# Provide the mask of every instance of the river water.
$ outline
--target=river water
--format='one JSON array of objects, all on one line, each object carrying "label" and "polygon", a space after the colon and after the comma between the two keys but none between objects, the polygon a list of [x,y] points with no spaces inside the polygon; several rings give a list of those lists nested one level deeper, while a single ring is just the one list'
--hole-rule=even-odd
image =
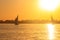
[{"label": "river water", "polygon": [[[0,24],[0,40],[60,40],[60,24],[54,24],[54,27],[50,25],[46,24],[22,24],[18,25],[10,24]],[[49,27],[48,28],[48,26],[49,26]]]}]

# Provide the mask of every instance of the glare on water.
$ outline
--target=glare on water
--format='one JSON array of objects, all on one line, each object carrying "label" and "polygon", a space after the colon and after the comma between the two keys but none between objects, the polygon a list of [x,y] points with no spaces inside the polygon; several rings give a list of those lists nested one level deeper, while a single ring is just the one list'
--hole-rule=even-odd
[{"label": "glare on water", "polygon": [[60,40],[60,31],[59,33],[60,29],[60,24],[53,24],[55,25],[51,24],[22,24],[18,25],[6,24],[0,24],[0,40]]},{"label": "glare on water", "polygon": [[54,25],[52,24],[47,24],[48,30],[49,39],[52,40],[54,39],[54,33],[55,29],[54,31]]}]

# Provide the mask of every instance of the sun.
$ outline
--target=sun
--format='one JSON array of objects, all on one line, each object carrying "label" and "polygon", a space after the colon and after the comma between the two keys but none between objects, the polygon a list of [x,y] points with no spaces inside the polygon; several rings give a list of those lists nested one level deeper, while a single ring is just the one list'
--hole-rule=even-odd
[{"label": "sun", "polygon": [[44,10],[51,11],[55,10],[58,6],[59,4],[59,0],[39,0],[38,3],[39,8],[43,9]]}]

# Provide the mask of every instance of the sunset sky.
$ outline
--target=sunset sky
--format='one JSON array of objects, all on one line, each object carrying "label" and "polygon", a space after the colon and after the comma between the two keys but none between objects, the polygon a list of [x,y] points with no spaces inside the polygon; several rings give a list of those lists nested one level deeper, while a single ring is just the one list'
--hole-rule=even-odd
[{"label": "sunset sky", "polygon": [[[41,1],[41,0],[0,0],[0,20],[6,20],[7,18],[8,20],[15,19],[17,15],[19,16],[19,20],[41,20],[41,19],[44,19],[44,20],[49,20],[51,16],[52,15],[54,19],[57,19],[60,20],[60,4],[59,3],[60,1],[59,0],[57,1],[55,0],[55,1],[54,0],[52,2],[49,1],[49,2],[47,0],[44,1],[44,0]],[[52,4],[52,7],[51,4]],[[50,3],[52,3],[50,4]],[[53,6],[53,5],[55,5]],[[47,3],[46,3],[47,2]],[[57,3],[57,4],[56,4]],[[46,4],[47,4],[47,5]],[[48,5],[49,4],[49,5]],[[48,6],[47,5],[48,5]]]}]

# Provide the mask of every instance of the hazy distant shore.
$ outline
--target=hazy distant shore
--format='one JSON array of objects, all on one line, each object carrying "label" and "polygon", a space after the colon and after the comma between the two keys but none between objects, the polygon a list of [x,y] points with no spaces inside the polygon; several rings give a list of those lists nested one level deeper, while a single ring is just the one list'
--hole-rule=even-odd
[{"label": "hazy distant shore", "polygon": [[[36,21],[32,20],[34,21],[30,20],[22,20],[24,21],[19,21],[16,23],[23,24],[39,24],[50,23],[60,23],[60,21],[46,21],[40,20],[42,21],[38,20],[37,21],[35,20]],[[0,24],[13,24],[17,22],[13,20],[8,20],[4,21],[0,20]]]}]

